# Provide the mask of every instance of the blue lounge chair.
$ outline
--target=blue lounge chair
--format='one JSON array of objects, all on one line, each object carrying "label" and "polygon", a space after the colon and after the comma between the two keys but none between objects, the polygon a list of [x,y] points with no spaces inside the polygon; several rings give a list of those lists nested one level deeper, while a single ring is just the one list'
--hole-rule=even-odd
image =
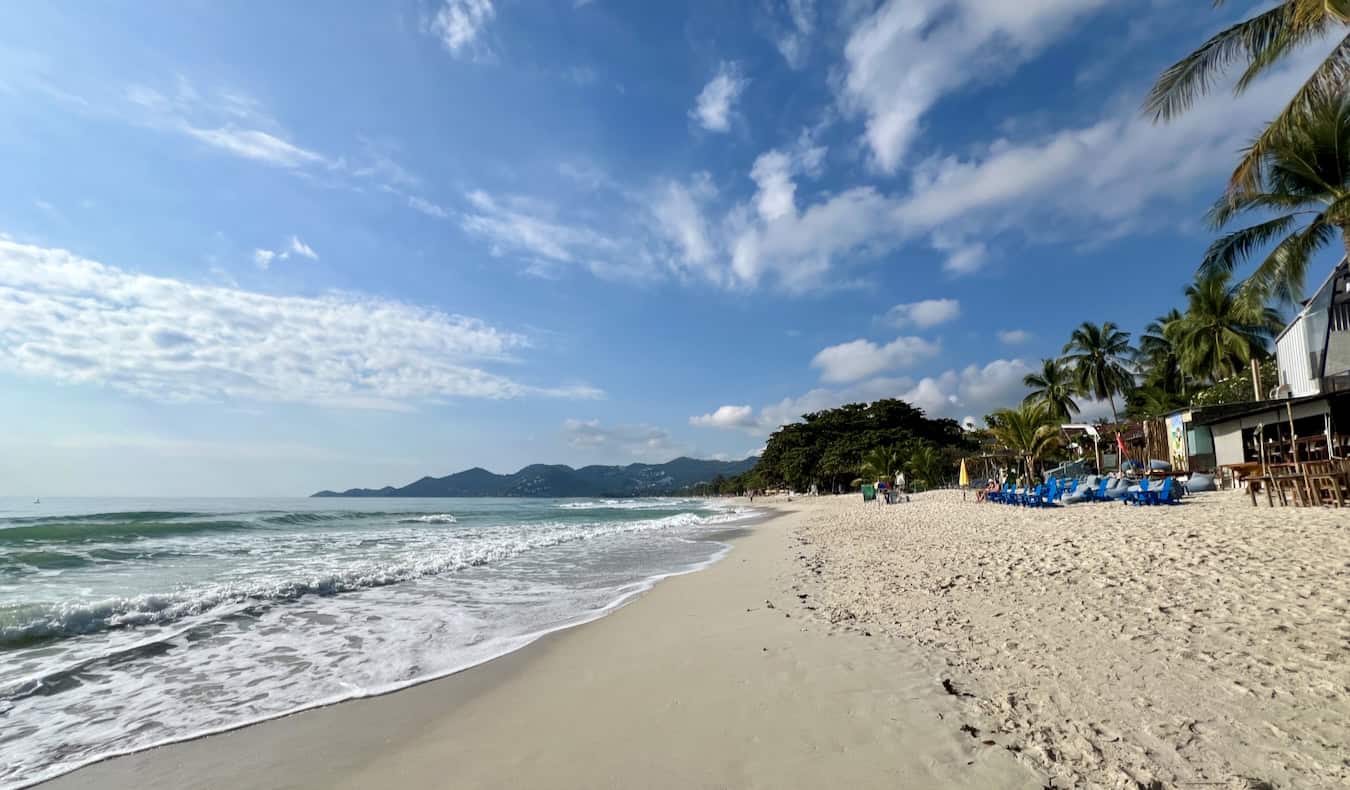
[{"label": "blue lounge chair", "polygon": [[1095,490],[1089,489],[1086,493],[1085,501],[1104,501],[1106,498],[1105,494],[1110,482],[1109,478],[1103,477],[1099,481],[1098,486]]},{"label": "blue lounge chair", "polygon": [[1140,505],[1152,504],[1158,493],[1158,490],[1150,490],[1148,478],[1141,478],[1139,485],[1138,490],[1130,490],[1126,492],[1122,500],[1125,504]]},{"label": "blue lounge chair", "polygon": [[1164,480],[1160,489],[1149,490],[1143,498],[1144,504],[1153,505],[1168,505],[1177,504],[1177,502],[1173,497],[1173,479],[1169,477]]}]

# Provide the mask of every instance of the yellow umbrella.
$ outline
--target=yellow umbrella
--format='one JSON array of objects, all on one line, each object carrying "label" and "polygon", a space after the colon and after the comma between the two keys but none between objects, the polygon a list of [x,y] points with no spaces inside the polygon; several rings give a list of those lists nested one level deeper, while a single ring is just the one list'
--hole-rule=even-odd
[{"label": "yellow umbrella", "polygon": [[959,484],[963,489],[969,486],[969,478],[965,459],[963,458],[961,461],[959,476]]}]

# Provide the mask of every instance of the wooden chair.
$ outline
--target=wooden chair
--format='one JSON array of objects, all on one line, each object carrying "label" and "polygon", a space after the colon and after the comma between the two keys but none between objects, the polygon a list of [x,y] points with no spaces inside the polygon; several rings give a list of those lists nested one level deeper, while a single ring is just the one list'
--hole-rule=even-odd
[{"label": "wooden chair", "polygon": [[1345,494],[1342,487],[1342,480],[1343,474],[1334,462],[1326,461],[1311,461],[1304,464],[1305,474],[1307,481],[1308,491],[1313,502],[1319,504],[1333,504],[1337,507],[1344,507],[1345,501]]},{"label": "wooden chair", "polygon": [[1282,504],[1287,505],[1292,501],[1297,506],[1306,506],[1310,503],[1305,475],[1295,465],[1281,464],[1279,469],[1272,467],[1270,471],[1274,486],[1278,493]]}]

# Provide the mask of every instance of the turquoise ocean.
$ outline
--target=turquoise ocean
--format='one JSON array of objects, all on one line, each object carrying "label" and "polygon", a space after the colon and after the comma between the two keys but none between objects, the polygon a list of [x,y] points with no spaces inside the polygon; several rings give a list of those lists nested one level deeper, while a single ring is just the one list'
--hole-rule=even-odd
[{"label": "turquoise ocean", "polygon": [[51,499],[38,502],[0,497],[0,789],[25,786],[95,760],[351,698],[387,692],[471,666],[524,646],[543,634],[603,616],[664,577],[706,567],[729,549],[718,537],[755,514],[747,508],[697,499]]}]

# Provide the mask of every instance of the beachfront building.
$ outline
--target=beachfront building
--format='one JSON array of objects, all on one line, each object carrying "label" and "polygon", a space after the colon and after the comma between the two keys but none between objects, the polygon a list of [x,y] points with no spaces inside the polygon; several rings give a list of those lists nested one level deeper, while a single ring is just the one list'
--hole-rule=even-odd
[{"label": "beachfront building", "polygon": [[1270,389],[1266,400],[1193,408],[1171,418],[1183,424],[1190,469],[1223,470],[1254,464],[1284,464],[1350,456],[1350,261],[1343,259],[1276,339],[1276,360],[1279,379]]},{"label": "beachfront building", "polygon": [[1300,398],[1350,389],[1350,261],[1343,260],[1276,339],[1276,350],[1279,380],[1271,397],[1276,398]]}]

